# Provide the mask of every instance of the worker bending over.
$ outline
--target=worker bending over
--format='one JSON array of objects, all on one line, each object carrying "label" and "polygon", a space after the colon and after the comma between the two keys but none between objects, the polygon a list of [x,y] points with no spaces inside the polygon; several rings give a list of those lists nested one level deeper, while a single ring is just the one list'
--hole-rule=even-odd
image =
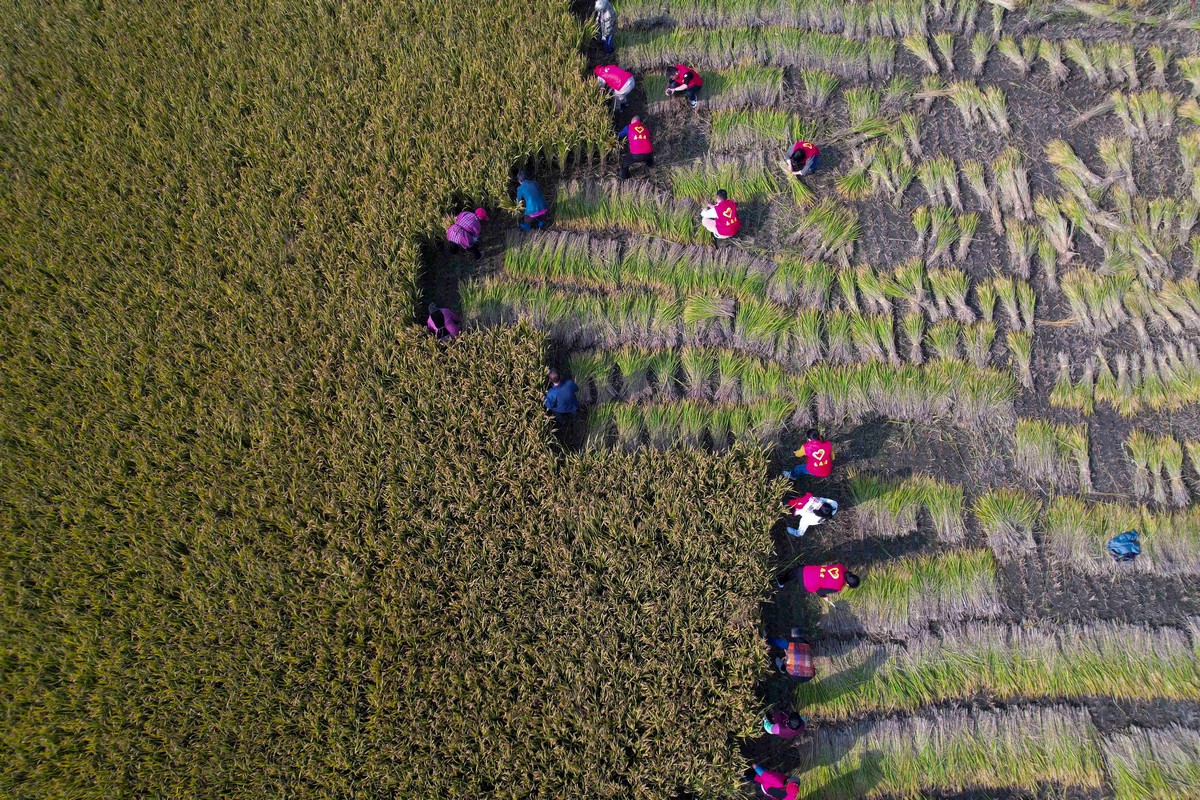
[{"label": "worker bending over", "polygon": [[669,96],[681,92],[685,94],[692,109],[698,108],[698,101],[700,90],[703,85],[703,78],[697,71],[685,64],[677,64],[673,67],[668,67],[665,72],[668,83],[664,93]]},{"label": "worker bending over", "polygon": [[795,537],[803,537],[809,528],[823,524],[833,517],[837,513],[838,503],[834,500],[815,496],[809,492],[802,496],[786,501],[786,505],[792,515],[798,517],[795,526],[790,526],[786,529],[788,534]]},{"label": "worker bending over", "polygon": [[440,341],[456,337],[461,332],[461,320],[451,309],[438,306],[432,302],[428,307],[427,326]]},{"label": "worker bending over", "polygon": [[765,732],[785,740],[789,740],[804,732],[806,728],[806,721],[804,717],[789,708],[775,710],[764,718],[763,725]]},{"label": "worker bending over", "polygon": [[793,627],[788,638],[777,637],[767,639],[767,643],[773,650],[772,656],[774,665],[780,672],[796,679],[800,682],[805,682],[812,679],[815,675],[815,667],[812,660],[811,647],[807,641],[801,636],[799,629]]},{"label": "worker bending over", "polygon": [[524,172],[518,172],[516,177],[518,184],[516,199],[518,203],[523,203],[523,216],[519,226],[522,230],[529,231],[535,222],[539,230],[543,228],[548,209],[541,187],[536,181],[528,178]]},{"label": "worker bending over", "polygon": [[806,434],[807,440],[801,449],[796,450],[794,454],[805,459],[790,470],[783,471],[783,477],[792,480],[796,480],[802,475],[807,475],[815,477],[827,477],[831,474],[833,455],[832,441],[821,438],[819,431],[815,428],[808,430]]},{"label": "worker bending over", "polygon": [[616,65],[603,65],[595,67],[594,71],[598,84],[610,93],[613,103],[613,110],[616,114],[623,108],[634,88],[636,83],[633,75]]},{"label": "worker bending over", "polygon": [[776,585],[781,588],[796,578],[801,577],[805,590],[823,598],[841,591],[844,587],[856,588],[860,583],[858,576],[846,570],[845,566],[839,563],[830,565],[810,565],[797,567],[780,574],[776,578]]},{"label": "worker bending over", "polygon": [[462,211],[446,231],[446,249],[448,254],[471,251],[475,256],[476,260],[482,259],[482,253],[478,242],[481,234],[481,221],[488,221],[488,217],[484,208],[478,208],[473,211]]},{"label": "worker bending over", "polygon": [[617,26],[617,16],[614,8],[609,0],[596,0],[594,8],[597,24],[598,37],[607,54],[612,54],[614,50],[614,37]]},{"label": "worker bending over", "polygon": [[759,785],[764,795],[779,800],[796,800],[799,795],[800,787],[797,781],[792,780],[784,773],[767,769],[756,763],[747,772],[747,779]]},{"label": "worker bending over", "polygon": [[628,140],[628,150],[622,157],[620,172],[620,177],[624,179],[629,177],[629,167],[636,163],[644,163],[648,167],[653,167],[654,160],[653,151],[649,130],[636,114],[627,126],[618,132],[618,140]]},{"label": "worker bending over", "polygon": [[737,204],[728,199],[727,191],[722,189],[717,191],[715,204],[706,205],[701,213],[701,220],[703,227],[711,233],[717,239],[730,239],[741,231],[741,223],[737,213]]},{"label": "worker bending over", "polygon": [[813,143],[806,141],[797,141],[792,147],[788,154],[788,164],[789,170],[793,176],[800,177],[808,175],[816,170],[820,150]]}]

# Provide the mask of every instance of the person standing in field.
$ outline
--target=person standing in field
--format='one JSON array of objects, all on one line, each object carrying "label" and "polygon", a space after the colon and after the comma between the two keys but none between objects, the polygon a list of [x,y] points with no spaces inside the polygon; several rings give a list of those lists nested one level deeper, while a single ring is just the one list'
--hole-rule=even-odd
[{"label": "person standing in field", "polygon": [[697,71],[685,64],[677,64],[672,67],[668,67],[665,72],[668,84],[664,93],[669,96],[681,92],[685,94],[692,109],[698,108],[698,100],[700,91],[703,85],[703,78]]},{"label": "person standing in field", "polygon": [[799,629],[793,627],[788,638],[779,637],[766,639],[768,644],[773,650],[772,657],[775,668],[784,674],[803,682],[810,680],[815,676],[815,667],[812,660],[811,647],[807,641],[801,636]]},{"label": "person standing in field", "polygon": [[544,404],[546,410],[553,414],[559,430],[565,430],[566,426],[573,421],[578,410],[577,393],[577,386],[572,379],[563,380],[559,372],[552,369],[549,373],[550,388],[545,397]]},{"label": "person standing in field", "polygon": [[855,588],[861,583],[859,577],[846,569],[844,565],[839,563],[828,565],[810,565],[797,567],[780,574],[776,578],[776,585],[781,588],[796,578],[801,577],[805,590],[823,598],[841,591],[846,587]]},{"label": "person standing in field", "polygon": [[606,53],[611,55],[614,51],[614,37],[617,26],[617,16],[614,8],[609,0],[596,0],[595,7],[598,35]]},{"label": "person standing in field", "polygon": [[461,332],[461,320],[450,308],[439,308],[436,303],[430,303],[428,309],[427,326],[439,340],[443,340],[456,337]]},{"label": "person standing in field", "polygon": [[528,178],[524,172],[518,172],[516,177],[518,185],[516,193],[516,199],[518,203],[523,203],[523,216],[519,226],[522,230],[529,231],[535,223],[540,231],[544,226],[544,222],[548,209],[541,187],[536,181]]},{"label": "person standing in field", "polygon": [[804,717],[789,708],[775,710],[764,718],[763,725],[765,732],[785,740],[789,740],[804,732],[806,728],[806,721]]},{"label": "person standing in field", "polygon": [[748,779],[759,785],[764,795],[779,800],[794,800],[798,797],[800,788],[798,783],[792,780],[784,773],[767,769],[756,763],[747,771]]},{"label": "person standing in field", "polygon": [[722,189],[716,193],[716,203],[705,206],[701,213],[701,220],[703,227],[711,233],[717,239],[730,239],[741,231],[741,223],[737,213],[737,205],[729,199],[726,191]]},{"label": "person standing in field", "polygon": [[625,179],[629,177],[629,167],[635,163],[643,163],[648,167],[653,167],[654,162],[653,151],[649,130],[636,114],[627,126],[617,133],[618,140],[628,140],[628,150],[622,157],[620,172],[620,178]]},{"label": "person standing in field", "polygon": [[833,517],[837,513],[838,503],[834,500],[815,496],[809,492],[802,496],[785,501],[790,513],[799,518],[795,526],[786,528],[788,534],[795,537],[803,537],[810,527],[823,524]]},{"label": "person standing in field", "polygon": [[795,451],[795,455],[805,459],[790,470],[783,471],[782,476],[790,480],[796,480],[802,475],[809,475],[813,477],[827,477],[831,474],[833,457],[832,441],[821,438],[819,431],[815,428],[808,430],[806,436],[807,440],[801,449]]},{"label": "person standing in field", "polygon": [[479,243],[481,232],[481,222],[489,220],[484,208],[476,208],[474,212],[468,211],[461,212],[446,231],[446,250],[448,254],[471,251],[475,256],[476,260],[480,260],[483,256]]},{"label": "person standing in field", "polygon": [[598,84],[606,89],[612,97],[614,114],[618,112],[623,108],[634,88],[636,83],[633,75],[616,65],[601,65],[594,68],[594,73],[597,79]]},{"label": "person standing in field", "polygon": [[797,141],[792,147],[788,154],[788,167],[791,174],[795,177],[802,177],[810,174],[816,170],[820,150],[815,145],[807,141]]}]

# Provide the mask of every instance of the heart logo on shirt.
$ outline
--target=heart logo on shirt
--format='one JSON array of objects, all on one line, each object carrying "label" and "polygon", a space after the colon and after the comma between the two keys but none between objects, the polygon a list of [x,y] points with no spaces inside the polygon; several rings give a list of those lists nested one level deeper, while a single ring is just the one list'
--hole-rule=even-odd
[{"label": "heart logo on shirt", "polygon": [[813,451],[813,456],[817,461],[824,459],[825,455],[825,450],[822,448]]}]

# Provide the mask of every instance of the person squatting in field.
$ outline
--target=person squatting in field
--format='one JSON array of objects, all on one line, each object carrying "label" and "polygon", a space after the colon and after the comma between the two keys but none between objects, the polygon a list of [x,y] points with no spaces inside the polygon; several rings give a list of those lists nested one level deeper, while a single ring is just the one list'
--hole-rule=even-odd
[{"label": "person squatting in field", "polygon": [[558,371],[552,369],[549,373],[550,388],[545,396],[544,403],[545,409],[554,415],[557,423],[560,427],[565,425],[574,418],[578,410],[578,405],[576,396],[577,390],[576,382],[569,378],[564,381]]},{"label": "person squatting in field", "polygon": [[461,332],[461,320],[450,308],[439,308],[436,303],[431,303],[428,308],[427,326],[439,340],[447,339],[456,337]]},{"label": "person squatting in field", "polygon": [[597,35],[607,54],[612,54],[614,50],[614,37],[617,26],[617,17],[616,12],[609,0],[596,0],[594,8],[597,24]]},{"label": "person squatting in field", "polygon": [[809,565],[795,567],[776,576],[776,585],[780,588],[800,577],[806,591],[814,593],[823,598],[841,591],[846,587],[855,588],[861,583],[859,577],[846,569],[844,565],[839,563],[828,565]]},{"label": "person squatting in field", "polygon": [[548,212],[548,207],[540,185],[534,180],[528,178],[524,172],[518,172],[516,177],[518,185],[516,193],[516,199],[518,203],[523,203],[523,216],[519,226],[522,230],[529,231],[535,222],[539,230],[544,227],[545,216]]},{"label": "person squatting in field", "polygon": [[701,213],[701,220],[703,227],[711,233],[717,239],[730,239],[741,231],[741,223],[738,217],[736,203],[728,199],[728,194],[723,188],[717,191],[715,204],[706,205]]},{"label": "person squatting in field", "polygon": [[806,728],[806,719],[787,706],[786,708],[777,709],[763,719],[763,727],[767,734],[776,736],[784,740],[789,740],[804,732]]},{"label": "person squatting in field", "polygon": [[619,131],[617,135],[619,140],[628,140],[628,150],[622,157],[620,169],[620,179],[629,178],[629,169],[632,164],[643,163],[648,167],[653,167],[654,161],[654,155],[649,130],[636,114],[631,119],[630,123]]},{"label": "person squatting in field", "polygon": [[779,637],[766,639],[767,643],[772,649],[772,657],[775,668],[784,674],[803,682],[810,680],[815,676],[815,667],[812,660],[811,647],[807,641],[801,636],[799,629],[793,627],[788,638]]},{"label": "person squatting in field", "polygon": [[805,495],[786,501],[789,513],[799,518],[794,526],[790,526],[786,529],[788,534],[795,537],[803,537],[807,531],[811,527],[823,524],[833,517],[838,511],[838,503],[834,500],[815,496],[810,492]]},{"label": "person squatting in field", "polygon": [[792,780],[784,773],[767,769],[756,763],[747,770],[746,780],[758,784],[765,796],[781,800],[796,800],[799,795],[800,787],[798,782]]},{"label": "person squatting in field", "polygon": [[483,256],[479,244],[479,240],[481,233],[481,223],[489,220],[484,208],[478,208],[473,211],[464,211],[459,214],[454,222],[446,229],[446,254],[464,253],[470,250],[475,256],[476,260],[480,260]]},{"label": "person squatting in field", "polygon": [[820,151],[813,143],[806,141],[796,141],[788,154],[788,168],[793,177],[800,177],[808,175],[814,172],[817,166]]},{"label": "person squatting in field", "polygon": [[594,68],[594,73],[600,86],[604,88],[610,93],[613,103],[613,109],[614,113],[618,112],[623,108],[634,88],[636,83],[633,75],[616,65],[601,65]]},{"label": "person squatting in field", "polygon": [[668,84],[664,92],[668,96],[682,92],[686,95],[690,106],[694,109],[698,107],[698,100],[700,91],[703,85],[703,78],[697,71],[685,64],[677,64],[672,67],[666,68],[665,73]]},{"label": "person squatting in field", "polygon": [[819,431],[815,428],[807,431],[806,436],[807,440],[801,449],[796,450],[794,456],[806,458],[790,470],[785,470],[781,475],[790,480],[796,480],[802,475],[809,475],[815,477],[827,477],[831,474],[833,457],[832,441],[821,438]]}]

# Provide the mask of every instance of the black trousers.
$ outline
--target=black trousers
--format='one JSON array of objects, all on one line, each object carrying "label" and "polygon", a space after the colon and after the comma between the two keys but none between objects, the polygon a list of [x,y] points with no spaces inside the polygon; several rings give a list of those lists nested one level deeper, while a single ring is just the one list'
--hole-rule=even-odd
[{"label": "black trousers", "polygon": [[654,163],[654,157],[653,153],[635,154],[626,151],[622,157],[620,172],[620,178],[629,178],[629,168],[632,164],[643,163],[648,167],[653,167]]},{"label": "black trousers", "polygon": [[482,259],[482,252],[478,240],[469,247],[465,248],[458,244],[453,242],[447,241],[445,251],[447,255],[455,255],[459,253],[472,252],[475,256],[476,260]]}]

